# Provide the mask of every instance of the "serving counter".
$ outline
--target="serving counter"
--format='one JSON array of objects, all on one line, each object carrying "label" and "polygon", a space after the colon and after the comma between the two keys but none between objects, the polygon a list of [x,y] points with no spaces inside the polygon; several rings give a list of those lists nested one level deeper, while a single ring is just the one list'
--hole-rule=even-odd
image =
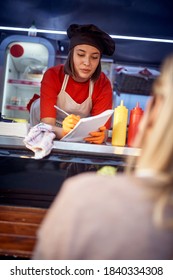
[{"label": "serving counter", "polygon": [[37,237],[37,231],[48,209],[54,198],[59,191],[65,179],[80,173],[88,171],[94,172],[107,165],[116,167],[118,172],[123,172],[126,162],[126,158],[130,155],[138,156],[141,153],[139,149],[124,147],[114,147],[107,143],[103,145],[99,145],[80,143],[70,143],[58,141],[54,141],[54,146],[50,155],[40,160],[33,159],[33,152],[27,149],[24,144],[22,138],[0,136],[0,255],[3,258],[31,258]]},{"label": "serving counter", "polygon": [[50,204],[60,189],[63,182],[67,178],[82,172],[91,171],[96,171],[103,166],[107,165],[116,167],[118,172],[123,171],[126,164],[126,158],[130,155],[138,156],[140,152],[140,149],[125,147],[114,147],[108,143],[103,145],[99,145],[80,143],[73,143],[57,141],[54,141],[54,146],[50,155],[40,160],[33,159],[33,152],[27,149],[24,144],[22,138],[0,136],[0,204],[6,204],[22,206],[30,206],[47,208]]}]

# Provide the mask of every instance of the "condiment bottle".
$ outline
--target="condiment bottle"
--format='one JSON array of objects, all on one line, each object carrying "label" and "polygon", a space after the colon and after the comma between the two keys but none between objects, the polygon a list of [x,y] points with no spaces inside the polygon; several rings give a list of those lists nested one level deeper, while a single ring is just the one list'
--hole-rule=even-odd
[{"label": "condiment bottle", "polygon": [[120,105],[115,108],[114,113],[113,127],[112,134],[112,145],[115,146],[125,146],[126,142],[127,121],[128,117],[128,109],[124,106],[123,101],[122,99]]},{"label": "condiment bottle", "polygon": [[130,119],[129,123],[128,134],[127,145],[132,147],[133,145],[134,140],[138,129],[138,126],[144,111],[140,107],[138,102],[137,101],[136,107],[131,110],[130,113]]}]

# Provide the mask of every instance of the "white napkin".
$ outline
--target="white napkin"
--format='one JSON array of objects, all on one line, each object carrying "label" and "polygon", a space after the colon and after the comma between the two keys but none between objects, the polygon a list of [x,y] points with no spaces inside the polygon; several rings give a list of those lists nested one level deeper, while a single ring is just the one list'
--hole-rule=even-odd
[{"label": "white napkin", "polygon": [[52,126],[47,124],[41,123],[38,124],[31,128],[28,134],[24,139],[24,143],[27,148],[31,150],[35,153],[34,158],[36,159],[40,159],[44,157],[50,153],[53,147],[53,140],[56,136],[54,132],[52,130]]}]

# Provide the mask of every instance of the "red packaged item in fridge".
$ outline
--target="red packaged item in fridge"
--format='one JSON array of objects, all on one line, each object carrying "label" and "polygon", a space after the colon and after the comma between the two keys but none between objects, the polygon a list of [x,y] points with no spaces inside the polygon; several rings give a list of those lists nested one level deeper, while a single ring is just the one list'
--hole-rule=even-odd
[{"label": "red packaged item in fridge", "polygon": [[133,147],[133,143],[138,129],[138,126],[144,111],[140,107],[138,102],[137,101],[136,107],[131,110],[130,113],[130,119],[129,123],[128,132],[127,145],[131,147]]}]

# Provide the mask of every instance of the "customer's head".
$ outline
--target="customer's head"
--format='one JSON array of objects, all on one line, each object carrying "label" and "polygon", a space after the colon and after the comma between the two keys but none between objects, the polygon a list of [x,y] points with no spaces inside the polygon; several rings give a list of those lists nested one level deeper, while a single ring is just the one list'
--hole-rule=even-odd
[{"label": "customer's head", "polygon": [[173,54],[172,56],[167,57],[162,66],[160,75],[153,84],[152,95],[151,99],[147,107],[139,128],[139,132],[136,140],[138,140],[142,149],[141,154],[137,163],[137,169],[149,169],[157,174],[161,174],[164,176],[172,176],[173,172],[173,106]]},{"label": "customer's head", "polygon": [[[100,60],[103,54],[104,55],[112,56],[115,50],[115,43],[113,39],[106,33],[93,24],[81,25],[75,24],[71,24],[67,30],[67,34],[70,40],[70,45],[69,49],[70,49],[66,64],[65,65],[65,72],[75,77],[81,75],[86,80],[90,78],[95,81],[99,77],[101,70],[101,64]],[[82,71],[79,70],[82,69]]]}]

